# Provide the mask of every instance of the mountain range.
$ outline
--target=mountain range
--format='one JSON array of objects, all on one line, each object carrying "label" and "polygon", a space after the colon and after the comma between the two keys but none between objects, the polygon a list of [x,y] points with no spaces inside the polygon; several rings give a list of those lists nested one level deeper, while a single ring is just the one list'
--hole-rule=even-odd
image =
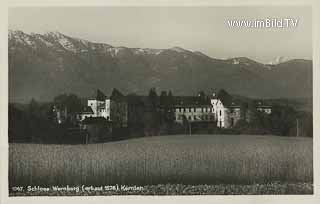
[{"label": "mountain range", "polygon": [[223,88],[230,93],[248,97],[263,98],[312,98],[312,60],[294,59],[276,64],[263,64],[245,57],[241,57],[226,59],[217,59],[200,52],[187,50],[179,47],[163,49],[116,47],[105,43],[98,43],[80,39],[57,32],[50,32],[43,34],[34,33],[28,34],[18,30],[10,30],[8,36],[9,78],[9,102],[27,102],[34,98],[41,101],[50,101],[57,95],[64,93],[74,93],[82,97],[89,97],[99,88],[108,95],[114,87],[125,93],[147,94],[151,87],[155,87],[159,93],[162,90],[171,90],[174,95],[194,95],[201,90],[209,94]]}]

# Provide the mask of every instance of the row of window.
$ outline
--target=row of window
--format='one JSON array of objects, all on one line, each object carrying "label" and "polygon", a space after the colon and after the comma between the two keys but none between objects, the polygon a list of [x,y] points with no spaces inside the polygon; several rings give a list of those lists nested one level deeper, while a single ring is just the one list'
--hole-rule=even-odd
[{"label": "row of window", "polygon": [[[197,107],[196,109],[196,107],[192,108],[191,107],[187,108],[183,107],[185,108],[176,108],[176,112],[182,112],[180,113],[189,112],[196,112]],[[203,107],[202,109],[201,107],[201,112],[211,112],[211,108],[207,107]]]},{"label": "row of window", "polygon": [[[212,116],[207,115],[203,115],[199,117],[195,116],[187,116],[187,119],[190,120],[200,120],[198,119],[203,120],[214,120],[214,117]],[[181,120],[183,119],[182,116],[183,115],[180,115],[176,117],[176,120]]]}]

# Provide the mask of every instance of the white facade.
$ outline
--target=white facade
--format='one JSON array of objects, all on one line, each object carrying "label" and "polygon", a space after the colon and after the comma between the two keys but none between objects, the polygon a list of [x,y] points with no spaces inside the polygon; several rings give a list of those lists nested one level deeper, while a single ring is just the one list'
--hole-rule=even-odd
[{"label": "white facade", "polygon": [[216,99],[211,99],[212,108],[212,112],[214,115],[215,119],[217,122],[217,127],[221,127],[221,128],[225,127],[225,109],[226,109],[221,101],[222,100]]},{"label": "white facade", "polygon": [[103,117],[107,119],[110,119],[110,99],[106,99],[105,101],[101,101],[94,99],[92,100],[88,100],[88,106],[90,106],[92,108],[93,112],[94,113],[92,117]]},{"label": "white facade", "polygon": [[177,122],[182,122],[183,120],[183,116],[185,116],[188,121],[216,121],[217,123],[217,127],[219,127],[223,128],[227,125],[225,121],[226,117],[226,109],[227,109],[223,104],[221,100],[217,99],[211,99],[211,107],[210,105],[206,106],[205,105],[193,106],[188,107],[188,106],[175,107],[175,118]]},{"label": "white facade", "polygon": [[213,120],[213,115],[211,111],[211,107],[210,106],[194,107],[189,107],[185,106],[187,107],[176,107],[175,110],[175,117],[177,122],[182,122],[183,120],[183,115],[185,116],[188,121],[206,121]]}]

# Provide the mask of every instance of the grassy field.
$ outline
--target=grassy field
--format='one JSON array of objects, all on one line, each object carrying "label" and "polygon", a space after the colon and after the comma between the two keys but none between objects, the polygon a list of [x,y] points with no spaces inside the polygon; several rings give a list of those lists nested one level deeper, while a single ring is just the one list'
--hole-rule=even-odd
[{"label": "grassy field", "polygon": [[265,184],[274,182],[295,183],[312,183],[313,179],[312,138],[295,138],[271,136],[236,135],[178,135],[174,136],[163,136],[134,139],[101,144],[81,145],[53,145],[31,144],[9,144],[9,185],[14,186],[39,185],[43,186],[60,185],[110,185],[115,184],[138,185],[175,184],[190,185],[209,184],[213,185],[226,184]]}]

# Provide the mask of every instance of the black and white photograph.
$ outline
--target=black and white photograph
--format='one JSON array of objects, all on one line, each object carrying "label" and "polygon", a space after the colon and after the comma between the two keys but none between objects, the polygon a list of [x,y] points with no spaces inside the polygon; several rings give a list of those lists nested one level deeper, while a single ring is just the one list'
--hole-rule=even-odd
[{"label": "black and white photograph", "polygon": [[313,74],[312,7],[303,5],[295,6],[258,6],[52,6],[17,6],[8,8],[8,170],[8,197],[79,196],[151,196],[260,195],[314,195],[314,157]]}]

